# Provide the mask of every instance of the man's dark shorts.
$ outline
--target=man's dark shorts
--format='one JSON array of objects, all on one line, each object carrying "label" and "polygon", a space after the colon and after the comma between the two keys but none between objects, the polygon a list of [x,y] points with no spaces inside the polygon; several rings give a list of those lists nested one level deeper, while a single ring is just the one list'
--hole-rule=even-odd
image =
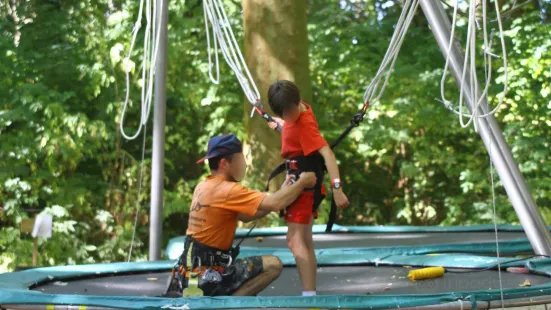
[{"label": "man's dark shorts", "polygon": [[230,267],[226,268],[222,273],[222,281],[218,283],[206,283],[200,286],[204,293],[204,296],[226,296],[231,295],[241,287],[247,281],[254,278],[263,272],[263,262],[261,256],[254,256],[250,257],[240,258],[234,261]]}]

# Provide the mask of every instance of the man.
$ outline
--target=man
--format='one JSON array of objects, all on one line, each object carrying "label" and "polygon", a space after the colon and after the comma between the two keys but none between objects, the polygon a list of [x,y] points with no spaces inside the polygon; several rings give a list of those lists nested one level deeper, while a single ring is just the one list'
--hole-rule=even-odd
[{"label": "man", "polygon": [[247,189],[238,183],[245,175],[246,165],[241,142],[233,135],[224,135],[211,138],[208,145],[207,155],[196,163],[207,160],[212,173],[208,178],[197,186],[194,192],[190,210],[186,241],[183,253],[175,271],[177,280],[180,276],[179,290],[187,288],[196,292],[199,288],[205,296],[229,295],[240,296],[256,295],[277,278],[282,270],[282,262],[276,256],[249,257],[237,259],[232,245],[238,220],[246,222],[260,218],[271,212],[279,212],[298,198],[302,191],[315,185],[316,178],[314,173],[303,173],[294,184],[288,177],[281,190],[270,195]]}]

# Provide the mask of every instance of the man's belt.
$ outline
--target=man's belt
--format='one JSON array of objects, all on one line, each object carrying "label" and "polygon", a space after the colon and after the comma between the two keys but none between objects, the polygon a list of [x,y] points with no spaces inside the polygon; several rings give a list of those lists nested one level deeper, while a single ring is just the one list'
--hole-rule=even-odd
[{"label": "man's belt", "polygon": [[[226,267],[232,264],[233,260],[231,251],[226,251],[211,247],[199,242],[192,237],[187,235],[184,247],[184,251],[182,255],[182,259],[188,256],[188,252],[191,248],[191,256],[193,260],[199,260],[201,263],[201,265],[206,267],[219,266]],[[186,260],[183,260],[184,264],[186,268],[192,268],[192,266],[188,266],[188,264],[186,264]],[[193,244],[192,248],[189,246]]]}]

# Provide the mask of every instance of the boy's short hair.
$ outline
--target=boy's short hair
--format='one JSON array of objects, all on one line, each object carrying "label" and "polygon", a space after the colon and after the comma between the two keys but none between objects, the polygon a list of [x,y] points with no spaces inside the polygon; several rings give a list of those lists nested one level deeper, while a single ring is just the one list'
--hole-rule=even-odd
[{"label": "boy's short hair", "polygon": [[284,111],[292,107],[298,106],[301,100],[300,91],[296,85],[292,82],[287,80],[279,80],[270,85],[268,92],[268,102],[272,110],[278,117],[282,117]]}]

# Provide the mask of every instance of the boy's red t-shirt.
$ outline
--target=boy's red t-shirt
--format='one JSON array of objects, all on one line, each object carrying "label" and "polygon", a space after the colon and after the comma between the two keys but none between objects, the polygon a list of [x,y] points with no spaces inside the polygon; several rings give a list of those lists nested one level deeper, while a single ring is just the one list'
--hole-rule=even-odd
[{"label": "boy's red t-shirt", "polygon": [[328,146],[328,144],[321,134],[314,114],[310,105],[304,102],[302,102],[306,107],[306,111],[302,112],[296,122],[292,123],[288,122],[284,122],[281,138],[282,145],[281,152],[281,156],[286,159],[302,155],[307,156],[313,154],[323,147]]}]

